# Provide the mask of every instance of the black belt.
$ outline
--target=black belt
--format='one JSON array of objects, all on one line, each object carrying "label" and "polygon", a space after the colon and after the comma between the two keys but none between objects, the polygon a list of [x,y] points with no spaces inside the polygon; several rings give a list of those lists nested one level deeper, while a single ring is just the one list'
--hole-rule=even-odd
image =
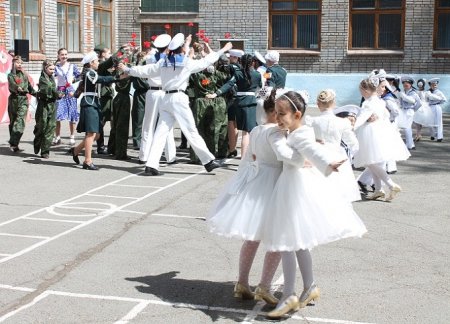
[{"label": "black belt", "polygon": [[170,91],[165,91],[166,94],[171,94],[181,92],[185,93],[185,91],[183,90],[168,90]]},{"label": "black belt", "polygon": [[150,87],[150,90],[162,90],[162,87]]}]

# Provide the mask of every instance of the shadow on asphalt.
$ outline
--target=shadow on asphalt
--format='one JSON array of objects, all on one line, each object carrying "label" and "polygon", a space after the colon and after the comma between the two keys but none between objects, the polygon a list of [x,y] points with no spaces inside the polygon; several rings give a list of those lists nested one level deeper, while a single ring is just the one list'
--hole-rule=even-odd
[{"label": "shadow on asphalt", "polygon": [[[134,287],[141,293],[153,295],[166,302],[177,304],[188,304],[202,306],[207,306],[203,309],[199,308],[194,309],[200,311],[210,317],[212,321],[216,321],[222,318],[225,318],[240,322],[244,320],[247,314],[241,313],[222,311],[215,309],[211,310],[206,307],[225,308],[241,309],[246,312],[251,311],[257,302],[253,300],[240,300],[233,297],[234,282],[215,282],[204,280],[199,280],[178,278],[179,271],[172,271],[158,275],[130,278],[124,280],[138,282],[144,284]],[[272,308],[265,306],[261,311],[270,311]],[[185,308],[190,306],[181,306]]]}]

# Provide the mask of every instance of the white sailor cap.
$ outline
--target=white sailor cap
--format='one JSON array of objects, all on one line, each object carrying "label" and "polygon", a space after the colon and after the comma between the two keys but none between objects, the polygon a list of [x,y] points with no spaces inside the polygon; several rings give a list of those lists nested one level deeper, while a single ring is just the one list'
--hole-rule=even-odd
[{"label": "white sailor cap", "polygon": [[428,84],[432,85],[430,84],[434,83],[439,83],[440,78],[432,78],[428,81]]},{"label": "white sailor cap", "polygon": [[262,55],[257,51],[255,51],[254,54],[254,56],[256,59],[264,64],[266,64],[266,61]]},{"label": "white sailor cap", "polygon": [[386,80],[394,80],[398,78],[396,75],[390,74],[386,74],[385,77]]},{"label": "white sailor cap", "polygon": [[271,50],[267,52],[265,56],[265,59],[273,62],[278,62],[280,57],[279,51]]},{"label": "white sailor cap", "polygon": [[182,33],[178,33],[173,37],[168,46],[169,51],[170,50],[174,50],[177,49],[183,45],[185,40],[184,34]]},{"label": "white sailor cap", "polygon": [[354,105],[343,105],[345,106],[338,107],[332,110],[335,115],[341,114],[340,115],[344,117],[349,116],[354,116],[356,117],[359,113],[360,110],[358,106]]},{"label": "white sailor cap", "polygon": [[157,48],[164,48],[168,46],[172,39],[170,35],[168,34],[161,34],[160,36],[159,34],[153,42],[153,46]]},{"label": "white sailor cap", "polygon": [[238,58],[242,57],[245,53],[244,51],[237,49],[230,49],[229,52],[230,56],[238,57]]},{"label": "white sailor cap", "polygon": [[98,56],[96,52],[94,51],[92,51],[90,52],[84,56],[81,63],[84,65],[88,63],[90,63],[96,59],[98,59]]},{"label": "white sailor cap", "polygon": [[402,83],[406,82],[412,84],[416,83],[415,82],[414,78],[410,76],[406,75],[401,77],[401,81]]}]

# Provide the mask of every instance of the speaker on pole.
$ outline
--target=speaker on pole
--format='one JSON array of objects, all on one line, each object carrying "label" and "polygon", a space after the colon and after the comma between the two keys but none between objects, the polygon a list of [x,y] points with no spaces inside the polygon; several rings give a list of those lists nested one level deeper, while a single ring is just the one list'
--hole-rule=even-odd
[{"label": "speaker on pole", "polygon": [[14,42],[14,51],[15,55],[20,55],[23,61],[28,62],[29,60],[29,40],[27,39],[15,39]]}]

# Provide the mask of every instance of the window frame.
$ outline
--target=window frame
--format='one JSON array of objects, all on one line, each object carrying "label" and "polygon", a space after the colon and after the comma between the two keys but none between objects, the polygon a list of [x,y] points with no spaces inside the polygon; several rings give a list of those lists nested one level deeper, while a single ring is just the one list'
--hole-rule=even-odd
[{"label": "window frame", "polygon": [[[14,47],[14,39],[28,39],[30,43],[29,52],[32,53],[43,53],[43,39],[42,16],[43,0],[37,0],[38,7],[36,16],[26,15],[26,0],[18,0],[21,4],[21,13],[13,13],[19,15],[20,18],[21,38],[16,38],[13,23],[13,18],[10,22],[11,42],[11,46]],[[26,21],[25,17],[37,17],[37,23],[39,28],[38,33],[38,38],[37,43],[38,49],[32,49],[32,37],[28,37],[23,33],[26,32]],[[12,18],[13,14],[11,8],[11,1],[10,4],[10,14]],[[33,28],[31,28],[31,32],[33,33]]]},{"label": "window frame", "polygon": [[[402,4],[401,8],[397,9],[393,9],[389,8],[385,9],[380,8],[380,0],[375,0],[375,8],[366,8],[358,9],[360,8],[353,9],[353,0],[349,0],[349,24],[348,47],[349,50],[369,50],[382,51],[389,50],[400,51],[404,50],[405,31],[406,11],[406,0],[401,0]],[[401,16],[400,44],[399,48],[379,48],[379,18],[380,14],[400,14]],[[375,15],[374,30],[374,47],[353,47],[353,14],[371,14]]]},{"label": "window frame", "polygon": [[[65,9],[64,23],[65,25],[65,44],[60,45],[58,36],[58,48],[66,48],[70,52],[81,53],[82,49],[81,38],[82,40],[81,18],[82,20],[81,13],[81,0],[58,0],[56,5],[64,5]],[[68,16],[68,7],[70,6],[77,7],[78,9],[78,50],[71,49],[68,42],[69,38],[69,30],[68,25],[69,21]],[[59,20],[57,22],[57,27],[58,29]],[[58,32],[59,34],[59,29]],[[57,19],[58,20],[58,16]]]},{"label": "window frame", "polygon": [[[113,0],[99,0],[101,4],[98,4],[96,0],[93,1],[94,19],[94,29],[98,28],[99,30],[100,40],[99,38],[98,43],[95,39],[95,31],[94,34],[94,46],[102,44],[111,49],[114,45],[113,28],[114,28],[113,17],[114,19],[113,12],[113,6],[114,8]],[[109,44],[105,44],[103,39],[102,41],[102,29],[106,28],[105,25],[102,25],[101,20],[102,15],[101,14],[105,12],[108,12],[110,16],[109,37],[110,35]],[[95,21],[95,16],[96,12],[99,13],[100,21],[100,25],[97,25]],[[105,1],[109,3],[109,6],[103,6],[103,2],[105,2]]]},{"label": "window frame", "polygon": [[450,6],[448,7],[441,7],[440,4],[441,0],[436,0],[435,3],[434,17],[433,38],[433,50],[436,51],[450,51],[450,47],[446,48],[439,48],[437,47],[438,39],[438,18],[440,14],[449,14],[450,16]]},{"label": "window frame", "polygon": [[[151,1],[149,0],[141,0],[141,12],[144,13],[155,13],[159,14],[170,13],[182,13],[186,12],[198,14],[199,12],[200,0],[194,0],[197,2],[191,7],[195,7],[195,11],[187,10],[174,10],[171,8],[167,8],[164,10],[156,10],[158,5],[159,4],[153,4],[153,8],[152,5]],[[167,6],[167,2],[169,3],[168,6],[172,5],[176,5],[176,3],[174,4],[170,4],[171,1],[173,2],[173,1],[177,2],[178,1],[182,2],[183,0],[165,0]],[[189,0],[185,2],[191,4],[193,0]]]},{"label": "window frame", "polygon": [[[269,11],[268,46],[269,49],[283,50],[302,51],[321,52],[321,41],[322,19],[322,0],[313,0],[318,3],[319,9],[302,9],[280,10],[272,10],[272,4],[278,2],[292,2],[293,6],[292,8],[296,8],[297,0],[269,0]],[[298,16],[312,15],[312,14],[316,15],[318,18],[317,42],[318,48],[311,48],[297,47],[297,42],[298,36],[297,29],[297,20]],[[273,46],[273,32],[272,25],[273,21],[271,17],[279,15],[288,15],[292,16],[293,20],[292,26],[293,30],[292,41],[292,47],[279,47]]]}]

